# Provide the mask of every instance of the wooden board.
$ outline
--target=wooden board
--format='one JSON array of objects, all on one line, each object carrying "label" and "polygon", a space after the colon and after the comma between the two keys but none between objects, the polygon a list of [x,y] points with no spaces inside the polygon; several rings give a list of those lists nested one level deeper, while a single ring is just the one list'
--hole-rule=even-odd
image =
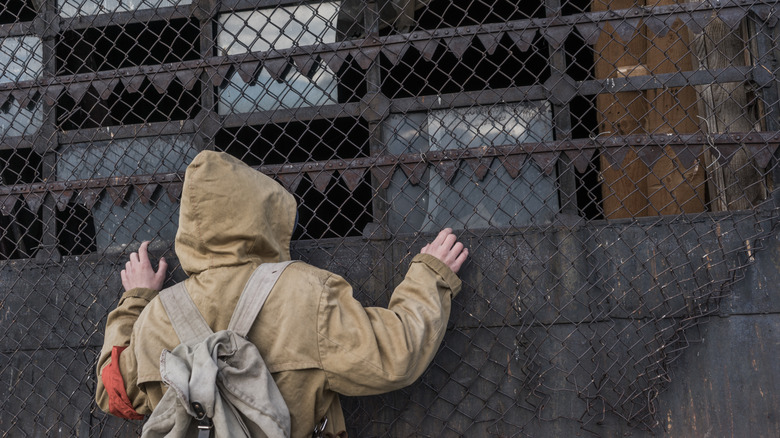
[{"label": "wooden board", "polygon": [[[649,165],[639,160],[636,151],[630,151],[622,162],[613,164],[601,156],[601,172],[604,215],[606,219],[699,212],[705,209],[704,167],[698,163],[685,169],[669,148],[665,148],[658,160]],[[685,87],[598,95],[597,102],[600,135],[691,133],[697,131],[696,92],[692,87]],[[669,33],[662,37],[655,36],[646,26],[640,26],[627,43],[615,32],[603,32],[595,46],[595,76],[599,79],[669,73],[693,69],[686,32],[679,32],[683,25],[678,21]],[[635,7],[638,3],[621,0],[608,3],[593,2],[592,11]],[[676,3],[668,0],[657,4]],[[605,31],[612,27],[608,23]]]}]

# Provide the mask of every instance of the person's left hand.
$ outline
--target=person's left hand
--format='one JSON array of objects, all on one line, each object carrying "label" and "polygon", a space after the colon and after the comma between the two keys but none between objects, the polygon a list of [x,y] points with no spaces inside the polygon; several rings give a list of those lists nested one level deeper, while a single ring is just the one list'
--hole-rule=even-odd
[{"label": "person's left hand", "polygon": [[126,264],[125,269],[120,272],[123,288],[127,291],[136,288],[146,288],[160,291],[164,282],[167,267],[167,263],[164,258],[160,258],[157,273],[153,268],[148,256],[148,249],[149,241],[145,241],[141,243],[137,254],[134,252],[130,254],[130,259]]}]

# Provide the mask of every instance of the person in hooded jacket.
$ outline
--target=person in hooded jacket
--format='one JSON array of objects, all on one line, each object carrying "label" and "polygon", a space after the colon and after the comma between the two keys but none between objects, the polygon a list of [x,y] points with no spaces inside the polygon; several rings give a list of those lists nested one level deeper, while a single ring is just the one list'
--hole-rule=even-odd
[{"label": "person in hooded jacket", "polygon": [[[357,396],[373,395],[399,389],[412,384],[429,365],[443,338],[450,312],[451,300],[462,288],[457,273],[469,254],[450,229],[445,229],[413,258],[404,280],[394,290],[388,308],[364,307],[354,299],[351,286],[338,275],[301,262],[290,265],[279,278],[247,338],[257,346],[290,410],[292,437],[307,437],[326,418],[325,436],[346,437],[346,426],[338,395]],[[262,263],[290,260],[290,240],[295,227],[297,208],[294,197],[275,181],[225,153],[206,151],[199,153],[186,170],[181,200],[179,226],[175,239],[175,251],[182,268],[189,277],[183,283],[211,329],[215,331],[226,329],[239,297],[251,273]],[[108,316],[103,347],[98,358],[96,401],[102,410],[126,419],[141,419],[152,412],[165,392],[158,367],[162,349],[172,350],[180,343],[160,300],[156,297],[163,285],[167,263],[161,258],[156,272],[153,268],[144,241],[120,274],[125,291],[117,307]]]}]

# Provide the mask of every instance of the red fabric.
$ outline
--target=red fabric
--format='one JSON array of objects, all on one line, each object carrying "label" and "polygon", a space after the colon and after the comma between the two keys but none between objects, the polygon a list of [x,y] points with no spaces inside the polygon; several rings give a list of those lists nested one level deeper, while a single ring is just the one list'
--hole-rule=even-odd
[{"label": "red fabric", "polygon": [[126,392],[123,378],[120,372],[119,361],[120,355],[127,347],[114,346],[112,350],[111,359],[110,363],[104,368],[101,376],[104,386],[109,396],[109,410],[112,415],[127,419],[140,420],[144,417],[137,413],[133,407]]}]

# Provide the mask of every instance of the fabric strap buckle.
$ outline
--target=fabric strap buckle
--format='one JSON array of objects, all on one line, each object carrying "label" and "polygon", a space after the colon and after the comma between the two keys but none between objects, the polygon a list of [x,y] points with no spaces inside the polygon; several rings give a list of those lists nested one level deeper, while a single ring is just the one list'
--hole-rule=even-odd
[{"label": "fabric strap buckle", "polygon": [[326,427],[328,423],[327,417],[323,417],[319,424],[315,425],[312,435],[312,438],[321,438],[324,436],[324,432]]},{"label": "fabric strap buckle", "polygon": [[204,409],[202,405],[198,402],[192,402],[191,404],[192,408],[196,415],[195,419],[198,421],[198,438],[207,438],[211,436],[211,431],[213,428],[213,423],[211,418],[207,417]]}]

